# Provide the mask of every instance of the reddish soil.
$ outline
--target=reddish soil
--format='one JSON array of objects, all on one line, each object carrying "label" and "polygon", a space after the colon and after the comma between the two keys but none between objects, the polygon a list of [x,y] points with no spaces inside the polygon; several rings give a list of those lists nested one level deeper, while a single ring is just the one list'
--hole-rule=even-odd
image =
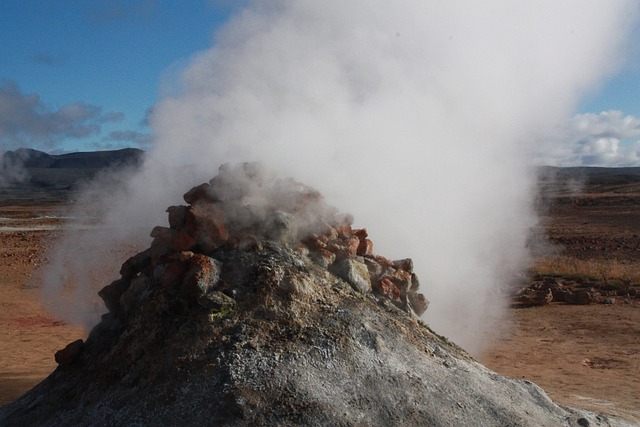
[{"label": "reddish soil", "polygon": [[[511,310],[511,319],[504,324],[493,347],[479,360],[491,369],[509,376],[531,380],[541,386],[556,402],[620,415],[640,423],[640,305],[636,299],[628,303],[620,301],[614,304],[571,305],[553,302],[547,306]],[[7,231],[2,227],[60,226],[61,219],[40,217],[55,212],[54,208],[33,206],[0,207],[0,231],[0,266],[0,405],[5,405],[38,383],[55,368],[54,353],[72,341],[86,336],[86,331],[79,327],[65,324],[47,313],[40,301],[38,285],[31,275],[41,261],[42,252],[58,234],[55,230],[33,231]],[[637,260],[640,255],[640,198],[626,197],[600,198],[590,196],[583,198],[568,198],[560,200],[546,213],[544,225],[539,231],[556,244],[564,247],[564,254],[583,259],[610,259]]]},{"label": "reddish soil", "polygon": [[542,387],[556,402],[623,417],[640,423],[640,338],[640,304],[603,305],[570,305],[552,303],[547,306],[511,310],[512,318],[503,326],[502,335],[480,361],[492,370],[511,377],[530,380]]},{"label": "reddish soil", "polygon": [[[479,359],[491,369],[508,376],[530,380],[541,386],[556,402],[621,416],[640,424],[640,299],[615,297],[615,304],[572,305],[556,302],[543,306],[510,310],[511,318],[502,328],[500,337],[489,351]],[[539,234],[546,235],[561,256],[603,263],[610,261],[636,262],[640,256],[640,198],[635,194],[591,194],[554,198],[550,209],[545,212]],[[604,288],[604,277],[590,277],[591,286]],[[640,290],[638,283],[630,283],[626,287]]]},{"label": "reddish soil", "polygon": [[55,237],[57,231],[26,231],[27,228],[42,227],[55,227],[60,225],[60,220],[55,218],[33,219],[37,216],[54,214],[55,210],[47,207],[15,207],[0,207],[0,227],[10,227],[20,231],[0,231],[0,406],[10,402],[34,386],[50,373],[56,366],[53,356],[56,351],[64,347],[67,343],[85,335],[85,331],[79,327],[66,324],[47,313],[40,301],[40,296],[37,282],[34,282],[33,272],[42,261],[41,257],[44,249]]}]

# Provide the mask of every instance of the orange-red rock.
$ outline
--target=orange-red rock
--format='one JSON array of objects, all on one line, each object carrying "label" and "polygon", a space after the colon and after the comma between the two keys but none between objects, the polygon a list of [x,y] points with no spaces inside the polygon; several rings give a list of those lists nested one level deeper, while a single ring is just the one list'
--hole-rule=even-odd
[{"label": "orange-red rock", "polygon": [[357,254],[360,245],[360,241],[356,236],[352,236],[344,239],[345,248],[347,256],[351,257],[355,257]]},{"label": "orange-red rock", "polygon": [[357,250],[357,255],[360,256],[364,256],[371,255],[373,252],[373,243],[371,240],[367,239],[363,239],[359,241],[359,244]]},{"label": "orange-red rock", "polygon": [[229,239],[229,234],[227,229],[225,216],[221,209],[215,205],[210,203],[200,203],[200,204],[189,206],[187,210],[185,229],[188,233],[195,237],[197,242],[205,252],[210,252],[223,245]]},{"label": "orange-red rock", "polygon": [[210,183],[204,183],[191,189],[183,195],[184,200],[189,204],[195,204],[201,202],[214,202],[215,200],[210,191]]},{"label": "orange-red rock", "polygon": [[196,243],[196,239],[184,230],[181,230],[174,235],[172,239],[172,249],[175,251],[186,251],[194,247]]},{"label": "orange-red rock", "polygon": [[335,227],[339,237],[344,238],[351,237],[353,234],[351,226],[348,224],[343,224]]},{"label": "orange-red rock", "polygon": [[391,300],[399,300],[400,296],[400,291],[389,276],[384,276],[374,284],[373,289],[376,293],[385,297]]},{"label": "orange-red rock", "polygon": [[179,261],[174,261],[158,266],[155,274],[157,282],[161,286],[165,288],[172,288],[181,282],[186,269],[185,264]]},{"label": "orange-red rock", "polygon": [[359,229],[353,230],[353,234],[362,240],[367,238],[368,237],[368,233],[365,227],[361,229]]}]

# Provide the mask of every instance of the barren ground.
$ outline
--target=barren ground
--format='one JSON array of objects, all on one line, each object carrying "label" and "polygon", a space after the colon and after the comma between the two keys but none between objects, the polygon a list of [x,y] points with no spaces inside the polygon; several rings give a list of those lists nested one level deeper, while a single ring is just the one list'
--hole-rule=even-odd
[{"label": "barren ground", "polygon": [[[639,299],[625,303],[620,299],[616,304],[570,305],[555,303],[546,306],[511,310],[511,317],[503,326],[492,348],[479,360],[491,369],[509,376],[531,380],[541,386],[556,402],[624,416],[640,423],[640,309]],[[82,328],[64,323],[47,313],[40,301],[39,284],[33,278],[33,271],[42,260],[43,249],[49,245],[59,232],[54,229],[33,230],[34,227],[58,227],[62,220],[54,217],[57,207],[32,206],[0,206],[0,406],[8,403],[38,383],[56,367],[53,354],[70,342],[87,334]],[[549,235],[552,241],[563,244],[565,255],[582,259],[623,259],[634,263],[640,256],[640,199],[629,200],[615,196],[612,200],[602,198],[583,204],[570,202],[557,204],[548,214],[541,232]]]},{"label": "barren ground", "polygon": [[[41,262],[44,248],[49,245],[58,232],[54,230],[26,230],[32,228],[53,228],[61,226],[61,220],[53,218],[33,219],[41,216],[56,215],[56,208],[44,206],[6,206],[0,208],[0,405],[7,404],[37,384],[57,366],[53,357],[54,353],[68,343],[85,335],[82,328],[65,324],[48,313],[41,303],[38,285],[34,280],[34,271]],[[15,231],[6,231],[10,228]]]},{"label": "barren ground", "polygon": [[[627,299],[617,296],[614,304],[570,305],[554,301],[547,306],[511,309],[511,319],[503,326],[502,335],[480,361],[491,369],[505,375],[531,380],[542,387],[557,402],[610,414],[623,416],[640,424],[640,298]],[[570,260],[577,259],[604,268],[612,262],[621,262],[636,267],[640,254],[640,198],[635,194],[590,193],[578,196],[558,198],[542,218],[543,224],[538,231],[556,245],[557,254]],[[606,281],[606,274],[602,277],[591,277],[592,281]],[[630,287],[638,289],[637,282]]]}]

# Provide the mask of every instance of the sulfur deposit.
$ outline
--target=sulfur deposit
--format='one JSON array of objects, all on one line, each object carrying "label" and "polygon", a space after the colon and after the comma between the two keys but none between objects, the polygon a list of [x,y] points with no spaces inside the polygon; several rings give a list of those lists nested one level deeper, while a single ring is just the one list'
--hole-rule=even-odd
[{"label": "sulfur deposit", "polygon": [[123,262],[119,278],[99,291],[108,311],[84,341],[77,340],[55,354],[59,367],[43,382],[0,412],[1,425],[82,425],[359,426],[433,426],[468,425],[497,426],[590,426],[625,425],[620,421],[554,404],[536,384],[503,377],[484,368],[458,347],[431,331],[418,318],[428,307],[410,258],[393,261],[377,254],[365,228],[353,229],[353,218],[328,205],[317,191],[291,179],[281,179],[254,162],[237,166],[224,165],[216,177],[184,194],[186,204],[168,207],[168,226],[153,227],[151,247]]}]

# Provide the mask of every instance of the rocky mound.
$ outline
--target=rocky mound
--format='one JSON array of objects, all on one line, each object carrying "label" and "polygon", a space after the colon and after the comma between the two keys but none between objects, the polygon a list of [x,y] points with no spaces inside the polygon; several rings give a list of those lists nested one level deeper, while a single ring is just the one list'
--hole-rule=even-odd
[{"label": "rocky mound", "polygon": [[365,229],[352,229],[351,218],[326,204],[319,193],[293,180],[280,180],[254,163],[235,167],[223,166],[215,179],[184,194],[188,206],[169,207],[169,227],[154,227],[151,247],[124,262],[120,278],[99,291],[109,311],[85,341],[78,340],[56,354],[59,367],[43,382],[0,412],[1,425],[214,425],[237,426],[288,425],[323,426],[457,425],[510,426],[560,426],[625,425],[605,417],[555,405],[537,385],[496,375],[470,358],[463,350],[434,333],[416,318],[428,307],[409,259],[392,261],[375,254]]}]

